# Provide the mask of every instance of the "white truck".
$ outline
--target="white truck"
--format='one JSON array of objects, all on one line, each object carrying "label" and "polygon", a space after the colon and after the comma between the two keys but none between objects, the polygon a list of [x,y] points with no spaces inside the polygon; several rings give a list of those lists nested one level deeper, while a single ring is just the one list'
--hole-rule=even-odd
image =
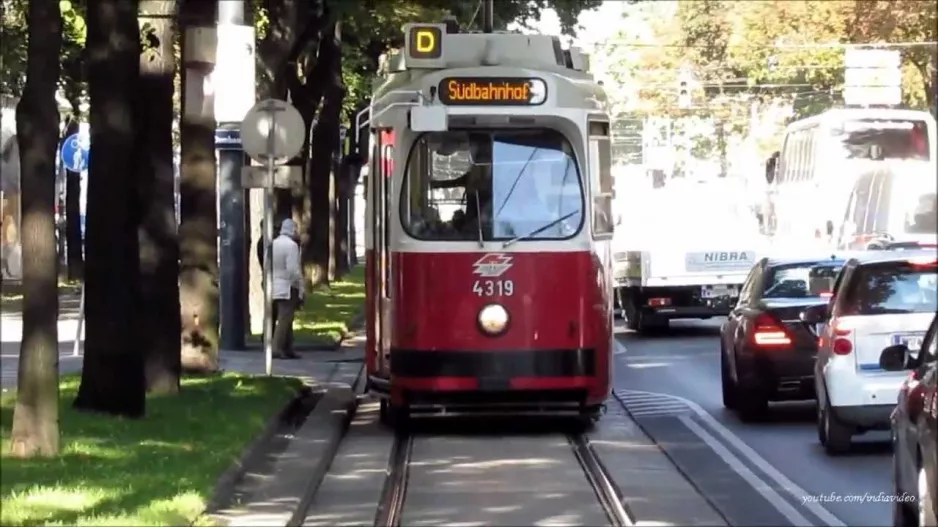
[{"label": "white truck", "polygon": [[732,183],[722,179],[706,182],[671,179],[664,188],[630,192],[627,199],[619,203],[620,217],[613,242],[615,290],[618,307],[627,320],[627,327],[640,333],[666,329],[670,320],[686,318],[705,319],[729,314],[738,299],[741,288],[750,270],[763,251],[765,242],[758,232],[758,225]]}]

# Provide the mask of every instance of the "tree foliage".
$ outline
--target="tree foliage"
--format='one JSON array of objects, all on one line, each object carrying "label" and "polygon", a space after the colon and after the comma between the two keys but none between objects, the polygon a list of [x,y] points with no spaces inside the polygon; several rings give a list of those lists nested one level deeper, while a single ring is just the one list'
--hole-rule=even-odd
[{"label": "tree foliage", "polygon": [[[916,42],[922,45],[902,46],[903,105],[914,108],[935,107],[936,14],[934,2],[871,0],[762,0],[746,2],[719,0],[683,0],[673,3],[640,3],[627,8],[627,19],[615,39],[596,51],[606,56],[603,64],[615,113],[635,116],[706,117],[727,123],[730,136],[745,136],[752,121],[751,110],[790,106],[794,118],[811,115],[842,103],[845,49],[849,45]],[[678,83],[683,68],[693,72],[691,109],[678,108]],[[697,153],[712,149],[714,141],[704,141],[693,148]]]}]

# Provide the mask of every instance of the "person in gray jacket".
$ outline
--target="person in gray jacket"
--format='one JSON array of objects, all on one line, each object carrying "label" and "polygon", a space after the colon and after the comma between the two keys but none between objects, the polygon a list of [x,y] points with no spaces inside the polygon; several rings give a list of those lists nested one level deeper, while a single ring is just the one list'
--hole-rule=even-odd
[{"label": "person in gray jacket", "polygon": [[300,249],[296,241],[297,229],[295,222],[288,218],[281,223],[279,235],[273,241],[272,254],[273,275],[272,288],[272,298],[276,315],[273,339],[273,350],[275,358],[299,358],[293,350],[293,323],[296,309],[302,304],[305,298],[305,290],[300,261]]}]

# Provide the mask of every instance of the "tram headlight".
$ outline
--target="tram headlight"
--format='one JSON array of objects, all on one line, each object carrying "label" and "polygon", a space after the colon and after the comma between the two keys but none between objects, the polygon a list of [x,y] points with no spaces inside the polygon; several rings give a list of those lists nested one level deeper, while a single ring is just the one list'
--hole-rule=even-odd
[{"label": "tram headlight", "polygon": [[507,311],[503,306],[496,304],[489,304],[482,308],[478,315],[478,323],[481,330],[490,335],[496,335],[504,331],[508,324],[509,320],[509,315]]},{"label": "tram headlight", "polygon": [[530,79],[530,95],[529,104],[534,105],[542,104],[546,100],[547,90],[546,82],[541,79]]}]

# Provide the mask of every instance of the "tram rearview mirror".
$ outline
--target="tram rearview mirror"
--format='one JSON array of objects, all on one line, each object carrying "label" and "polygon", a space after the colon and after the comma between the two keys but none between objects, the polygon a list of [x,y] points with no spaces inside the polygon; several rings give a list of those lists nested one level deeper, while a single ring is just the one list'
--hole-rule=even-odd
[{"label": "tram rearview mirror", "polygon": [[410,110],[409,116],[410,128],[416,132],[442,132],[448,130],[448,113],[445,107],[441,106],[416,106]]}]

